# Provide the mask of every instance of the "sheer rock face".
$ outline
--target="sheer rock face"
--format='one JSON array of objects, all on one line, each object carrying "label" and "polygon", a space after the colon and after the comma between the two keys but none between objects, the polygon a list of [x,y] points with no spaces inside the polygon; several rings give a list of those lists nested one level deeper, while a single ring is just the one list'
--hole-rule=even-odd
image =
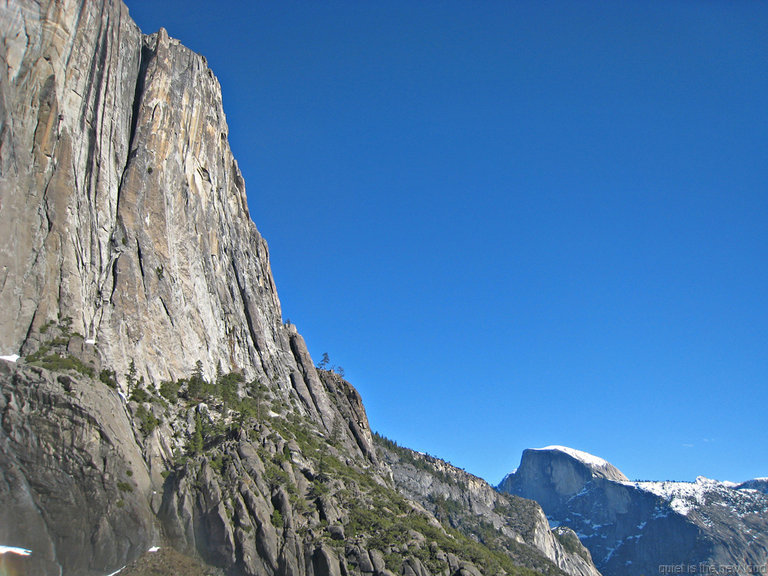
[{"label": "sheer rock face", "polygon": [[225,371],[240,369],[249,376],[286,380],[299,369],[292,355],[304,352],[302,341],[291,347],[292,334],[283,326],[266,244],[250,219],[242,177],[229,148],[219,84],[203,59],[160,31],[143,37],[121,2],[66,1],[62,2],[17,2],[2,8],[3,58],[9,65],[1,70],[0,107],[0,170],[0,326],[0,354],[28,353],[37,347],[39,329],[47,322],[71,316],[74,330],[95,341],[104,362],[123,374],[133,358],[139,371],[153,381],[188,375],[199,358],[210,376],[219,362]]},{"label": "sheer rock face", "polygon": [[627,576],[658,573],[660,566],[684,566],[683,570],[708,570],[712,572],[729,567],[732,574],[749,574],[768,560],[768,497],[755,488],[760,486],[760,480],[737,485],[700,478],[695,482],[630,482],[615,468],[607,475],[605,466],[594,466],[589,463],[601,460],[569,449],[553,450],[524,450],[520,467],[501,482],[499,489],[504,492],[533,499],[540,503],[551,523],[572,528],[590,551],[597,567],[607,576]]},{"label": "sheer rock face", "polygon": [[[608,463],[588,454],[562,447],[553,447],[549,449],[524,450],[521,465],[515,473],[510,475],[502,481],[501,487],[505,492],[516,494],[515,486],[525,486],[526,497],[536,500],[547,510],[579,493],[587,482],[598,478],[622,482],[628,480],[620,471]],[[622,509],[621,497],[617,496],[616,508]]]}]

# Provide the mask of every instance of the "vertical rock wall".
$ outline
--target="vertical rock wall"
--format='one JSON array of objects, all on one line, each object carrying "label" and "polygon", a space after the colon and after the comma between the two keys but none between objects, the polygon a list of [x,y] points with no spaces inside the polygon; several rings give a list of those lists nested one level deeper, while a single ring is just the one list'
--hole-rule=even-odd
[{"label": "vertical rock wall", "polygon": [[143,37],[121,2],[88,0],[39,3],[23,0],[1,8],[3,68],[0,92],[0,168],[0,354],[27,354],[38,346],[38,331],[47,323],[71,317],[73,330],[94,341],[104,362],[123,374],[133,358],[149,380],[188,376],[199,359],[210,376],[219,363],[225,371],[240,370],[247,376],[289,382],[291,372],[301,373],[290,333],[285,329],[270,267],[268,249],[249,216],[243,179],[229,148],[219,85],[204,58],[169,38],[165,30]]}]

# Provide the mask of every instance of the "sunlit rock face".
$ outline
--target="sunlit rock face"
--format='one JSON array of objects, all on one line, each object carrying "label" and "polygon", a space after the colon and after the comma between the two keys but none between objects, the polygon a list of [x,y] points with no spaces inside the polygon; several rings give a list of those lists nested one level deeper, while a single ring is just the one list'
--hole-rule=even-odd
[{"label": "sunlit rock face", "polygon": [[25,353],[37,348],[39,329],[49,322],[71,317],[73,331],[95,341],[103,361],[122,373],[135,358],[139,373],[153,380],[188,374],[200,358],[207,375],[213,374],[218,365],[271,379],[290,376],[281,355],[292,356],[289,332],[284,329],[266,245],[249,217],[243,180],[229,147],[219,84],[203,58],[168,37],[164,30],[144,37],[121,2],[70,1],[37,3],[21,1],[2,8],[4,66],[0,97],[2,121],[0,223],[0,354]]},{"label": "sunlit rock face", "polygon": [[501,482],[499,489],[504,492],[533,499],[540,503],[552,525],[571,527],[589,550],[598,569],[607,576],[658,574],[661,567],[677,565],[701,571],[707,567],[731,567],[731,573],[747,574],[756,567],[763,566],[768,558],[768,497],[754,488],[762,486],[759,480],[739,485],[700,478],[695,482],[631,482],[616,468],[598,457],[565,447],[554,446],[541,449],[524,451],[520,467]]}]

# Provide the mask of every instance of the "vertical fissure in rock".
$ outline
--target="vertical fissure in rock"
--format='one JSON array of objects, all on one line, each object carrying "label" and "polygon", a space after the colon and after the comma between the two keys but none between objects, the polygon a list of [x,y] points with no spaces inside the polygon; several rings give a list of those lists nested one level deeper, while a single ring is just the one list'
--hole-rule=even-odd
[{"label": "vertical fissure in rock", "polygon": [[116,290],[118,277],[118,273],[117,264],[119,258],[119,254],[112,263],[111,271],[112,279],[112,288],[110,294],[109,303],[114,304],[113,298]]},{"label": "vertical fissure in rock", "polygon": [[142,279],[142,284],[145,291],[145,296],[147,291],[147,281],[144,269],[143,256],[140,244],[138,239],[136,240],[137,252],[137,260],[139,267]]},{"label": "vertical fissure in rock", "polygon": [[[93,117],[87,132],[88,142],[87,146],[84,188],[92,198],[91,193],[96,176],[94,172],[94,167],[98,162],[96,157],[97,153],[97,143],[104,130],[98,130],[99,126],[98,112],[103,98],[108,88],[103,83],[108,82],[107,63],[110,43],[108,38],[109,24],[109,17],[106,15],[106,23],[102,28],[99,41],[89,74],[88,97],[83,99],[83,110],[81,117],[81,128],[84,129],[87,121],[87,110],[91,91],[95,89],[95,95],[92,110]],[[103,116],[101,122],[103,128]]]},{"label": "vertical fissure in rock", "polygon": [[36,318],[40,309],[37,307],[34,312],[30,321],[25,335],[20,347],[20,352],[24,351],[27,343],[31,341],[34,330]]},{"label": "vertical fissure in rock", "polygon": [[159,299],[168,317],[172,327],[176,327],[174,322],[173,317],[168,308],[162,297],[159,298]]},{"label": "vertical fissure in rock", "polygon": [[[154,50],[145,44],[143,39],[142,44],[139,67],[132,106],[131,119],[131,126],[129,135],[128,148],[129,157],[132,149],[138,122],[139,111],[145,87],[148,67],[155,54]],[[126,160],[126,168],[128,163]]]},{"label": "vertical fissure in rock", "polygon": [[154,56],[154,51],[149,46],[145,44],[146,38],[142,39],[142,45],[139,64],[131,109],[130,128],[126,157],[117,191],[117,198],[116,202],[118,207],[120,206],[121,194],[126,174],[130,165],[130,161],[134,154],[133,148],[135,136],[138,127],[138,123],[140,108],[145,88],[147,72],[150,63]]},{"label": "vertical fissure in rock", "polygon": [[240,273],[234,258],[231,261],[231,262],[241,301],[243,306],[249,333],[254,344],[256,347],[256,335],[247,305],[247,299],[245,290],[240,278]]}]

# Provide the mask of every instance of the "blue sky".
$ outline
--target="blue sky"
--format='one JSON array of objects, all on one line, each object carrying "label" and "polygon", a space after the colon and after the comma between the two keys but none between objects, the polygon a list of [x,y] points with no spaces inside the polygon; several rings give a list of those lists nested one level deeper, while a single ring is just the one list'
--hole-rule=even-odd
[{"label": "blue sky", "polygon": [[401,444],[442,457],[494,483],[518,465],[522,449],[561,443],[606,458],[632,478],[693,480],[698,475],[733,481],[768,475],[768,233],[768,4],[748,1],[590,2],[192,2],[127,0],[132,15],[146,34],[163,27],[206,58],[221,82],[231,144],[246,179],[251,215],[268,242],[285,317],[296,323],[316,361],[325,351],[362,393],[372,427]]}]

